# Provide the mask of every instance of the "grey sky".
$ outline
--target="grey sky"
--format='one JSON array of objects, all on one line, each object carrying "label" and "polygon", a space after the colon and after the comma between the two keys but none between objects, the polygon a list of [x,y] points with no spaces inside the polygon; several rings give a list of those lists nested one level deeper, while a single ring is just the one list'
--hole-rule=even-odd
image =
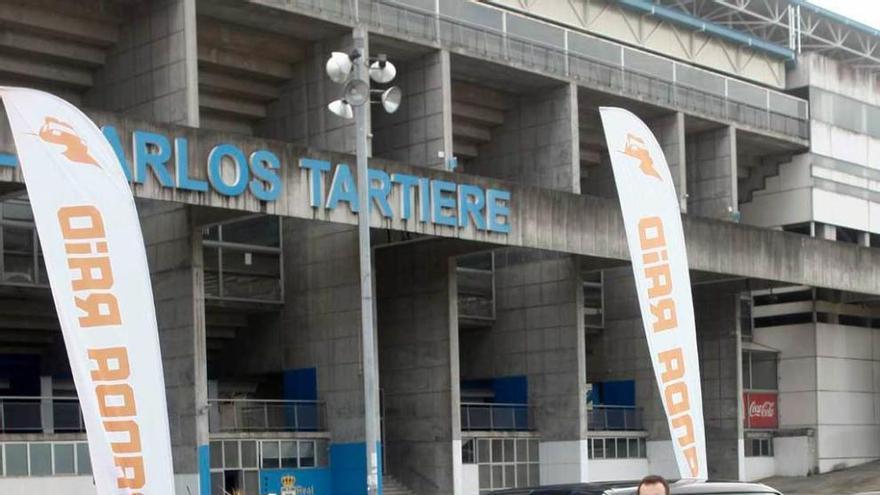
[{"label": "grey sky", "polygon": [[830,10],[856,20],[877,29],[880,29],[880,1],[874,0],[808,0],[812,3],[823,8]]}]

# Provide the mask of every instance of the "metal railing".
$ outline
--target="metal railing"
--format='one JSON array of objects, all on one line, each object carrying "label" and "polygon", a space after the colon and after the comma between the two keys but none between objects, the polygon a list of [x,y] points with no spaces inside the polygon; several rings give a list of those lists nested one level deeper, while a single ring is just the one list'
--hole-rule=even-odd
[{"label": "metal railing", "polygon": [[209,431],[216,433],[223,432],[320,431],[326,430],[326,410],[324,402],[313,401],[246,399],[210,399],[209,404]]},{"label": "metal railing", "polygon": [[[361,17],[374,30],[421,41],[514,66],[518,66],[542,73],[570,79],[598,89],[619,93],[653,103],[693,112],[712,118],[734,121],[760,129],[805,139],[809,139],[809,126],[807,104],[805,100],[757,86],[750,85],[767,95],[767,103],[761,106],[739,101],[734,97],[704,89],[674,79],[666,79],[625,65],[623,59],[617,64],[571,51],[565,46],[556,46],[499,29],[390,0],[376,0],[368,2],[361,1]],[[802,115],[781,112],[769,103],[772,98],[782,98],[792,101],[794,106],[802,109]],[[559,28],[563,39],[584,35]],[[491,9],[503,18],[512,14]],[[350,22],[352,18],[344,18],[342,22]],[[671,64],[676,62],[663,58]]]},{"label": "metal railing", "polygon": [[594,405],[587,411],[588,417],[588,429],[592,431],[638,431],[644,429],[643,418],[643,408],[632,406]]},{"label": "metal railing", "polygon": [[42,397],[0,396],[0,433],[74,432],[85,432],[79,401],[76,397]]},{"label": "metal railing", "polygon": [[461,403],[461,431],[527,431],[534,430],[534,408],[526,404],[480,403]]}]

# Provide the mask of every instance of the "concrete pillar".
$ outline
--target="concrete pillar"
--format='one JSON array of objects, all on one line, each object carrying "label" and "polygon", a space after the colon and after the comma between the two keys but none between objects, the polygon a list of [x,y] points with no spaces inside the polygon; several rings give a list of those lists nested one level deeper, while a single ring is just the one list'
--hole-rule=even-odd
[{"label": "concrete pillar", "polygon": [[455,475],[454,456],[459,455],[458,463],[460,471],[460,438],[455,427],[458,423],[459,407],[457,375],[453,378],[451,371],[458,369],[457,323],[451,326],[450,299],[450,265],[445,243],[425,242],[377,250],[375,259],[378,303],[380,377],[383,393],[385,442],[387,465],[385,469],[415,493],[430,495],[454,493]]},{"label": "concrete pillar", "polygon": [[687,212],[688,195],[687,184],[687,175],[684,114],[680,112],[674,113],[648,122],[649,126],[657,139],[664,153],[674,184],[679,200],[680,208],[683,213]]},{"label": "concrete pillar", "polygon": [[815,237],[822,239],[835,241],[837,237],[836,226],[825,224],[818,224],[818,222],[815,226],[816,231]]},{"label": "concrete pillar", "polygon": [[491,130],[491,140],[480,147],[479,154],[469,165],[467,172],[541,187],[571,192],[580,191],[580,165],[576,85],[564,84],[520,96],[515,107],[505,112],[503,123]]},{"label": "concrete pillar", "polygon": [[402,105],[396,113],[388,114],[379,106],[375,106],[373,114],[373,155],[379,157],[399,161],[414,166],[446,168],[451,146],[451,129],[447,133],[446,122],[451,123],[451,104],[445,100],[451,84],[448,76],[449,53],[438,50],[415,60],[398,63],[398,75],[393,84],[399,84],[403,92]]},{"label": "concrete pillar", "polygon": [[479,379],[526,376],[529,402],[535,414],[535,426],[540,436],[540,482],[546,484],[587,481],[586,436],[587,432],[584,339],[579,272],[575,259],[569,256],[522,250],[508,249],[496,251],[496,320],[490,330],[460,331],[462,379]]},{"label": "concrete pillar", "polygon": [[133,5],[130,20],[120,27],[120,41],[109,51],[105,65],[96,71],[94,85],[84,96],[84,106],[99,108],[152,121],[195,126],[199,125],[195,0],[164,0]]},{"label": "concrete pillar", "polygon": [[738,190],[736,134],[734,126],[726,126],[721,128],[687,136],[687,176],[688,212],[694,215],[726,220],[735,220],[738,215]]},{"label": "concrete pillar", "polygon": [[42,432],[45,434],[54,434],[54,422],[53,393],[53,385],[52,376],[40,376],[41,399],[40,404],[41,422]]},{"label": "concrete pillar", "polygon": [[858,232],[858,245],[865,247],[871,247],[871,234],[868,232]]},{"label": "concrete pillar", "polygon": [[700,362],[704,417],[707,441],[707,458],[710,479],[737,479],[740,474],[740,461],[738,448],[741,437],[741,425],[738,408],[742,400],[739,385],[739,355],[737,324],[738,287],[732,284],[698,286],[694,292],[694,304]]},{"label": "concrete pillar", "polygon": [[193,228],[191,207],[170,203],[140,201],[138,205],[152,281],[165,379],[177,491],[181,493],[206,494],[209,486],[209,470],[206,347],[201,232]]}]

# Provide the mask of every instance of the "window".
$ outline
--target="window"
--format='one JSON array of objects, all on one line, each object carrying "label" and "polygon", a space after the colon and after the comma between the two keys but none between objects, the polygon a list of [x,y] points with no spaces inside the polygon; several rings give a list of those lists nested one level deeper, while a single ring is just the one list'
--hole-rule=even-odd
[{"label": "window", "polygon": [[15,477],[37,477],[71,475],[91,475],[91,467],[88,455],[88,444],[84,442],[29,442],[27,443],[0,443],[0,476]]},{"label": "window", "polygon": [[37,285],[47,285],[48,279],[45,274],[45,265],[40,248],[32,214],[29,203],[23,199],[10,199],[0,203],[0,282],[12,284]]},{"label": "window", "polygon": [[321,440],[224,440],[210,442],[211,484],[211,494],[223,495],[239,490],[243,493],[259,493],[259,469],[324,467],[327,463],[326,442]]},{"label": "window", "polygon": [[745,442],[745,457],[773,457],[773,444],[772,437],[746,437]]},{"label": "window", "polygon": [[743,388],[746,390],[778,390],[777,360],[777,353],[760,351],[743,351]]},{"label": "window", "polygon": [[739,309],[740,329],[741,335],[744,340],[751,341],[753,337],[753,330],[754,326],[753,317],[753,303],[750,295],[744,295],[740,297],[739,303]]},{"label": "window", "polygon": [[462,457],[464,464],[478,464],[480,493],[485,493],[492,490],[540,485],[539,472],[538,440],[533,438],[464,438],[462,445]]},{"label": "window", "polygon": [[282,301],[281,264],[281,223],[278,217],[268,215],[255,218],[233,221],[204,229],[202,234],[205,281],[205,296],[211,298],[270,301]]},{"label": "window", "polygon": [[645,437],[596,437],[588,439],[588,457],[591,459],[624,459],[647,458]]}]

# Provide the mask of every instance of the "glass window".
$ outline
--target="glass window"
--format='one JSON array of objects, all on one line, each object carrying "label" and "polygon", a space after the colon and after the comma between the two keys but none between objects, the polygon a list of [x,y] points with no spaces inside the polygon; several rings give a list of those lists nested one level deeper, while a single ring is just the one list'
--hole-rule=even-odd
[{"label": "glass window", "polygon": [[315,443],[311,441],[300,441],[299,444],[299,457],[300,467],[315,467]]},{"label": "glass window", "polygon": [[211,472],[211,495],[225,495],[224,476],[222,472]]},{"label": "glass window", "polygon": [[262,464],[262,468],[267,469],[276,468],[280,467],[279,458],[278,441],[261,441]]},{"label": "glass window", "polygon": [[492,477],[492,488],[499,488],[503,487],[503,465],[491,465]]},{"label": "glass window", "polygon": [[535,486],[540,485],[539,467],[539,463],[533,463],[528,465],[529,473],[529,479],[528,486]]},{"label": "glass window", "polygon": [[322,467],[327,466],[328,452],[328,447],[326,441],[317,441],[316,444],[316,465]]},{"label": "glass window", "polygon": [[282,468],[297,468],[297,444],[293,441],[282,441],[280,455]]},{"label": "glass window", "polygon": [[[510,439],[506,439],[508,440],[504,440],[503,448],[504,448],[503,458],[504,462],[514,462],[514,454],[515,456],[514,447],[514,440]],[[511,479],[513,478],[511,475]]]},{"label": "glass window", "polygon": [[6,458],[6,476],[28,476],[28,449],[27,444],[6,444],[5,448]]},{"label": "glass window", "polygon": [[74,456],[75,456],[74,444],[54,444],[54,475],[76,474],[76,469]]},{"label": "glass window", "polygon": [[257,468],[258,466],[256,450],[257,450],[255,441],[241,441],[241,464],[243,468]]},{"label": "glass window", "polygon": [[604,457],[607,459],[613,459],[617,457],[616,450],[616,442],[612,439],[605,439],[604,443],[605,447],[605,453]]},{"label": "glass window", "polygon": [[516,458],[518,462],[524,462],[535,459],[529,457],[528,452],[528,441],[526,440],[520,439],[516,441]]},{"label": "glass window", "polygon": [[0,444],[0,477],[4,475],[3,465],[4,467],[3,458],[3,446],[4,445]]},{"label": "glass window", "polygon": [[630,438],[628,441],[628,450],[627,450],[629,458],[639,458],[639,439],[635,438]]},{"label": "glass window", "polygon": [[536,463],[539,458],[539,444],[538,440],[529,440],[529,458]]},{"label": "glass window", "polygon": [[213,441],[209,443],[210,461],[210,468],[223,468],[223,459],[222,442],[217,441]]},{"label": "glass window", "polygon": [[515,465],[511,464],[504,466],[504,488],[511,487],[515,487]]},{"label": "glass window", "polygon": [[76,446],[77,468],[78,475],[87,475],[92,474],[88,445],[87,443],[78,443]]},{"label": "glass window", "polygon": [[478,463],[489,463],[491,459],[490,456],[490,440],[479,439],[478,442],[478,446],[477,453]]},{"label": "glass window", "polygon": [[32,443],[30,446],[30,476],[52,476],[52,446],[48,443]]},{"label": "glass window", "polygon": [[227,242],[256,245],[274,247],[280,246],[280,227],[279,218],[274,216],[264,216],[245,220],[226,223],[222,225],[222,238],[223,242]]},{"label": "glass window", "polygon": [[239,457],[238,442],[236,441],[223,441],[224,465],[225,468],[236,468],[240,467]]},{"label": "glass window", "polygon": [[[502,462],[503,458],[503,441],[495,438],[492,442],[492,462]],[[492,486],[498,486],[497,484]]]},{"label": "glass window", "polygon": [[529,464],[517,464],[516,467],[516,487],[522,487],[529,486],[528,478],[528,474]]},{"label": "glass window", "polygon": [[626,438],[618,438],[616,441],[617,458],[625,458],[629,457],[627,449],[627,443],[628,443]]},{"label": "glass window", "polygon": [[752,363],[751,372],[752,388],[762,390],[777,390],[777,362],[775,353],[763,352],[753,352],[751,361]]},{"label": "glass window", "polygon": [[465,464],[471,464],[475,463],[475,455],[474,450],[476,443],[475,439],[464,439],[462,447],[462,462]]},{"label": "glass window", "polygon": [[34,264],[34,239],[33,230],[29,228],[23,228],[3,226],[3,260],[4,264],[3,281],[23,283],[35,283]]},{"label": "glass window", "polygon": [[249,494],[253,493],[254,494],[260,493],[259,490],[259,471],[254,470],[250,471],[244,471],[244,493]]}]

